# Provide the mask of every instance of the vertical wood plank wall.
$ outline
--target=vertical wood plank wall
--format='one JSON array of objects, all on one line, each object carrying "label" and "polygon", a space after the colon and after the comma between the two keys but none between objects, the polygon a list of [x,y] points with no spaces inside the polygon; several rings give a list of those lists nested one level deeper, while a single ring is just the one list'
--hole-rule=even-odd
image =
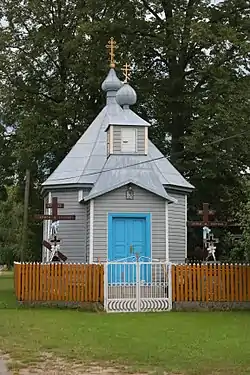
[{"label": "vertical wood plank wall", "polygon": [[54,263],[50,264],[30,263],[15,263],[14,270],[14,280],[16,297],[18,301],[36,302],[49,301],[82,302],[103,302],[104,298],[104,269],[103,265],[93,264],[58,264]]},{"label": "vertical wood plank wall", "polygon": [[250,302],[250,264],[192,264],[188,265],[172,265],[172,298],[173,302],[185,302],[189,301],[206,302]]},{"label": "vertical wood plank wall", "polygon": [[[103,264],[61,264],[19,263],[15,263],[14,272],[14,279],[15,291],[17,300],[30,302],[49,301],[82,302],[104,302],[104,268]],[[250,302],[250,264],[186,264],[184,265],[172,265],[172,298],[173,302],[189,302],[193,301],[202,302]]]}]

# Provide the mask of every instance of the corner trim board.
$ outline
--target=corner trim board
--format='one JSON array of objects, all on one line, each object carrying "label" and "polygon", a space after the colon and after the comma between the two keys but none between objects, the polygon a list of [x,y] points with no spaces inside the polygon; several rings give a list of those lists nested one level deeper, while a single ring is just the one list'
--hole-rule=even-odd
[{"label": "corner trim board", "polygon": [[78,202],[81,202],[84,198],[83,190],[81,189],[82,190],[78,190]]},{"label": "corner trim board", "polygon": [[92,198],[90,201],[90,218],[89,239],[89,263],[91,264],[93,263],[94,253],[94,201]]},{"label": "corner trim board", "polygon": [[[48,220],[47,223],[47,230],[46,232],[47,238],[45,238],[46,241],[49,237],[50,232],[51,220]],[[46,261],[49,262],[49,258],[50,252],[47,248],[43,247],[46,249]],[[52,194],[50,191],[48,194],[48,203],[52,203]],[[47,209],[48,210],[48,214],[51,215],[52,213],[52,209]],[[46,204],[45,206],[45,211],[46,213]]]},{"label": "corner trim board", "polygon": [[145,127],[145,155],[149,154],[148,153],[148,127]]},{"label": "corner trim board", "polygon": [[109,130],[110,134],[109,139],[109,150],[110,148],[109,153],[109,154],[113,154],[114,153],[114,149],[113,134],[113,125],[111,125]]},{"label": "corner trim board", "polygon": [[166,200],[165,205],[165,233],[166,249],[166,260],[168,263],[169,259],[169,222],[168,207],[168,203]]}]

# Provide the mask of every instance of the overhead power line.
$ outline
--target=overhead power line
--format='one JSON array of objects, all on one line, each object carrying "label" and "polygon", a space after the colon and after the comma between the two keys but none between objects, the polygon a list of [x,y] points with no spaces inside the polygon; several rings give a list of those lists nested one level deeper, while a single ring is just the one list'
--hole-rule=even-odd
[{"label": "overhead power line", "polygon": [[[167,156],[160,156],[160,157],[138,162],[112,168],[104,169],[100,171],[96,172],[92,172],[75,176],[68,177],[56,179],[50,179],[50,181],[57,181],[68,180],[73,178],[77,178],[90,176],[102,173],[111,171],[116,170],[124,169],[140,165],[149,163],[163,159],[168,159],[171,157]],[[204,145],[204,146],[208,146],[223,142],[223,141],[227,140],[232,139],[245,134],[250,133],[250,128],[249,130],[226,137],[222,137],[218,139],[205,144]],[[180,151],[180,152],[173,153],[172,155],[176,156],[184,153],[184,151]]]}]

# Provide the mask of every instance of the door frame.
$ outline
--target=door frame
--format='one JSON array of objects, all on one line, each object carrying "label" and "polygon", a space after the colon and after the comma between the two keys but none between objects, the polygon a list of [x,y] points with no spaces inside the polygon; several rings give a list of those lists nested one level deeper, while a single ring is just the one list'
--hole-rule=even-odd
[{"label": "door frame", "polygon": [[152,259],[152,253],[151,238],[152,240],[151,231],[151,213],[132,213],[128,212],[122,213],[115,213],[111,212],[113,213],[108,213],[108,236],[107,257],[108,261],[109,259],[109,253],[113,246],[113,218],[126,218],[128,219],[139,218],[145,219],[145,230],[146,240],[145,238],[146,244],[146,254],[148,254],[149,258]]}]

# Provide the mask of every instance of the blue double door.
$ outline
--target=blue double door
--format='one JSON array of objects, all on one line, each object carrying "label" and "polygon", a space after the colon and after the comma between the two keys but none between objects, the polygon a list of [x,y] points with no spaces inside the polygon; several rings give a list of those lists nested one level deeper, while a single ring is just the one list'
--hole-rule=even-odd
[{"label": "blue double door", "polygon": [[[109,272],[109,281],[112,283],[119,283],[123,282],[128,283],[134,283],[138,274],[138,269],[136,269],[137,265],[131,263],[135,263],[136,259],[144,262],[148,260],[150,256],[150,233],[148,233],[150,226],[146,217],[125,217],[119,216],[117,217],[113,216],[111,221],[109,221],[109,225],[111,225],[110,241],[109,246],[109,261],[117,261],[119,264],[110,265]],[[148,282],[151,277],[151,274],[149,265],[141,264],[140,267],[140,279]]]}]

